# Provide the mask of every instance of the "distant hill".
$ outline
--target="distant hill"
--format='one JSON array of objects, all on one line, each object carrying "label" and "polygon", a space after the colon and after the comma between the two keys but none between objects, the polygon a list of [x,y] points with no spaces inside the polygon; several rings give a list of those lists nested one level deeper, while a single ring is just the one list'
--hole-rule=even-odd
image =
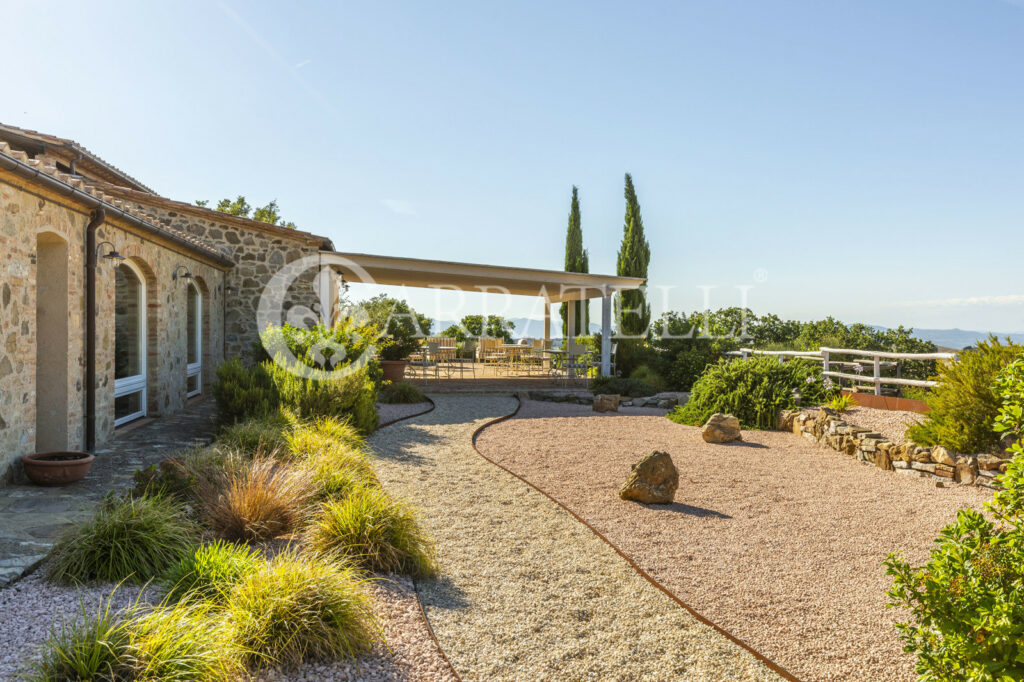
[{"label": "distant hill", "polygon": [[[986,339],[990,334],[994,334],[1001,339],[1005,340],[1008,336],[1018,342],[1024,339],[1024,332],[996,332],[954,329],[935,329],[913,328],[913,336],[932,342],[938,346],[956,350],[975,345],[981,340]],[[884,330],[886,327],[877,326],[876,328]]]}]

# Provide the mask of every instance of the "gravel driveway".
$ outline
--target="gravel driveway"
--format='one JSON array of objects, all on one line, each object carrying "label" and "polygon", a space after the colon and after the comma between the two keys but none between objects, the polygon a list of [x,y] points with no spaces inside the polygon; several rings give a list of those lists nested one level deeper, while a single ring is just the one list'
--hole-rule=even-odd
[{"label": "gravel driveway", "polygon": [[[972,487],[937,489],[921,479],[911,479],[863,465],[786,432],[744,431],[742,445],[704,444],[699,430],[656,417],[597,415],[587,407],[525,401],[518,418],[486,428],[476,442],[482,452],[565,503],[698,612],[804,680],[914,680],[911,657],[903,652],[892,625],[902,614],[884,608],[889,580],[881,563],[888,553],[902,548],[915,563],[925,559],[940,528],[954,519],[958,508],[980,505],[992,495]],[[681,474],[675,504],[662,508],[618,500],[617,491],[633,462],[655,449],[670,452]]]},{"label": "gravel driveway", "polygon": [[442,577],[419,583],[420,596],[442,647],[464,680],[765,680],[778,678],[750,654],[700,622],[645,580],[608,546],[556,504],[479,456],[471,446],[472,431],[487,420],[514,411],[516,403],[510,397],[438,395],[434,411],[377,431],[368,441],[380,458],[374,465],[385,487],[422,508],[424,521],[437,541]]}]

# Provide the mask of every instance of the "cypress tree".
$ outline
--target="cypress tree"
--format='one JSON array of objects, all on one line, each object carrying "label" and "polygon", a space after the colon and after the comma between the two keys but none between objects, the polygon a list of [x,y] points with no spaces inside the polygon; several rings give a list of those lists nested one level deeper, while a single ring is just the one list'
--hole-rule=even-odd
[{"label": "cypress tree", "polygon": [[[589,273],[589,264],[588,253],[583,247],[580,211],[578,197],[578,188],[573,185],[571,205],[568,222],[565,251],[565,272]],[[572,337],[587,333],[588,329],[587,311],[588,307],[586,301],[578,301],[570,303],[576,306],[575,313],[576,328],[572,333]],[[568,338],[568,307],[569,303],[563,302],[560,307],[563,338]]]},{"label": "cypress tree", "polygon": [[[617,275],[623,276],[647,278],[650,255],[650,248],[645,236],[640,208],[630,174],[625,173],[625,190],[626,208],[623,239],[618,256]],[[650,322],[651,311],[644,290],[631,290],[618,293],[615,298],[616,316],[620,326],[619,333],[630,336],[638,336],[646,333]],[[621,313],[619,311],[633,311]]]}]

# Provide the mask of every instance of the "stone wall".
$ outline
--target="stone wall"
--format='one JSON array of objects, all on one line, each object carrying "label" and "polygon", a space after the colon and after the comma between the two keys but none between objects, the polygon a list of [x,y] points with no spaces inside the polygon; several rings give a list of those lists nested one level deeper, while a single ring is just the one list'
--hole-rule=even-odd
[{"label": "stone wall", "polygon": [[[36,450],[37,284],[38,269],[37,246],[40,233],[50,233],[67,244],[68,347],[66,357],[40,358],[40,362],[67,362],[67,447],[83,449],[85,434],[85,228],[89,221],[89,209],[11,175],[0,173],[0,484],[9,478],[19,457]],[[187,267],[196,278],[203,293],[203,389],[209,388],[215,367],[223,358],[224,269],[178,249],[111,217],[97,232],[97,241],[111,241],[120,253],[133,260],[146,275],[148,332],[148,407],[151,415],[168,414],[184,406],[186,374],[185,281],[173,282],[172,273],[179,264]],[[97,444],[105,443],[113,433],[114,269],[110,262],[101,259],[97,269],[97,351],[96,372]]]},{"label": "stone wall", "polygon": [[780,416],[778,427],[821,444],[865,464],[904,475],[933,480],[939,487],[951,484],[972,485],[996,488],[995,477],[1006,470],[1008,460],[991,454],[969,455],[956,455],[939,446],[927,448],[910,442],[897,444],[887,440],[880,434],[844,421],[839,413],[824,408],[814,411],[783,411]]},{"label": "stone wall", "polygon": [[[150,197],[142,193],[111,188],[110,191],[132,202],[133,207],[156,224],[198,237],[234,260],[237,265],[228,273],[226,284],[230,291],[225,314],[225,357],[245,356],[259,337],[256,312],[259,300],[268,281],[284,265],[308,256],[317,256],[322,248],[329,245],[323,238],[304,232],[268,225],[157,197]],[[317,272],[313,269],[305,272],[290,290],[285,305],[319,312],[319,293],[314,282]],[[337,292],[334,286],[330,296],[335,297]]]}]

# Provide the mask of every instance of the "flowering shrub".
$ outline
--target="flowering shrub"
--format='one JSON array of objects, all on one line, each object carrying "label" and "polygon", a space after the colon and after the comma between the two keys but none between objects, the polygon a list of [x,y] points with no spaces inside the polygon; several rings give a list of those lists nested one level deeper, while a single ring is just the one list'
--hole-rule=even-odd
[{"label": "flowering shrub", "polygon": [[959,511],[956,522],[943,529],[927,564],[914,568],[895,554],[886,559],[887,572],[893,576],[890,605],[909,608],[914,621],[897,625],[907,651],[917,654],[916,668],[923,681],[943,680],[996,681],[1024,679],[1024,528],[1024,424],[1024,355],[1001,371],[994,386],[1003,401],[994,425],[997,431],[1013,433],[1018,440],[1011,449],[1016,455],[998,481],[1002,487],[987,506],[993,521],[974,508]]}]

